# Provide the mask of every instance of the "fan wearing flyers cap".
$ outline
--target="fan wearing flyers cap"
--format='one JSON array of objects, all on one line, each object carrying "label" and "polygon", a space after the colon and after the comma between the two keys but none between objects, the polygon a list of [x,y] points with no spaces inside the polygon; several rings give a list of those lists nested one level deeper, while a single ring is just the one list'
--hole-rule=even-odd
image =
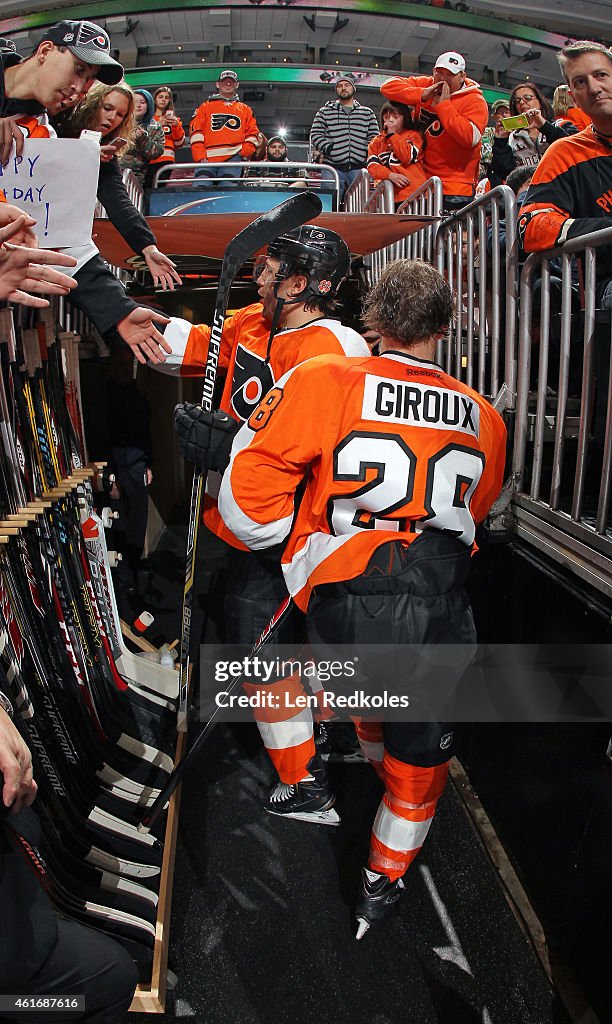
[{"label": "fan wearing flyers cap", "polygon": [[380,91],[389,99],[414,107],[417,127],[425,136],[424,168],[427,175],[440,177],[443,187],[445,209],[450,212],[461,208],[472,200],[478,174],[482,135],[488,120],[488,107],[478,83],[467,77],[465,60],[461,54],[449,50],[437,58],[431,76],[412,76],[407,78],[393,77],[383,84]]},{"label": "fan wearing flyers cap", "polygon": [[239,83],[238,74],[230,68],[221,72],[217,81],[217,92],[197,108],[191,120],[189,132],[193,161],[205,165],[194,173],[196,177],[218,178],[235,178],[241,176],[241,168],[235,166],[225,167],[225,163],[234,163],[251,159],[255,150],[259,131],[252,109],[246,104],[238,100],[236,95]]},{"label": "fan wearing flyers cap", "polygon": [[[118,83],[123,75],[123,68],[110,54],[110,40],[105,31],[93,22],[65,21],[46,29],[32,56],[23,60],[7,42],[0,44],[0,151],[4,166],[8,161],[14,143],[17,154],[23,150],[24,132],[41,137],[55,136],[46,114],[57,114],[75,105],[88,90],[97,76],[112,84]],[[73,272],[77,285],[71,294],[71,301],[91,319],[100,333],[111,341],[119,335],[141,363],[164,361],[164,353],[172,350],[154,324],[167,322],[167,318],[156,311],[135,304],[105,264],[93,241],[73,251],[78,266]],[[22,211],[6,203],[0,203],[0,226],[22,217]],[[22,229],[23,237],[14,240],[28,246],[36,245],[33,219],[28,217]],[[95,56],[96,63],[86,60]]]},{"label": "fan wearing flyers cap", "polygon": [[0,161],[5,167],[14,142],[17,154],[21,153],[23,146],[23,135],[15,126],[15,117],[47,113],[55,114],[72,105],[85,93],[96,78],[107,84],[116,84],[123,76],[123,67],[111,56],[109,35],[99,25],[86,21],[62,21],[45,30],[33,54],[24,60],[16,52],[14,45],[6,39],[0,49]]}]

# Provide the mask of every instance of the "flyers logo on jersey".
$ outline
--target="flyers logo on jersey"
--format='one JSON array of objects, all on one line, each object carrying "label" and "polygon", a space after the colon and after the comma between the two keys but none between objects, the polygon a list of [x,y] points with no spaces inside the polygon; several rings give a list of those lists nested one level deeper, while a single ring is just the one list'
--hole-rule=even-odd
[{"label": "flyers logo on jersey", "polygon": [[418,130],[433,136],[439,136],[444,130],[444,129],[440,122],[434,114],[422,108],[419,115],[417,126]]},{"label": "flyers logo on jersey", "polygon": [[240,129],[241,125],[241,118],[235,114],[225,113],[213,113],[211,117],[211,131],[220,131],[226,128],[229,130],[236,131]]},{"label": "flyers logo on jersey", "polygon": [[265,394],[271,389],[274,383],[274,379],[269,366],[262,358],[254,354],[242,346],[238,344],[233,372],[231,404],[234,411],[241,421],[246,421]]}]

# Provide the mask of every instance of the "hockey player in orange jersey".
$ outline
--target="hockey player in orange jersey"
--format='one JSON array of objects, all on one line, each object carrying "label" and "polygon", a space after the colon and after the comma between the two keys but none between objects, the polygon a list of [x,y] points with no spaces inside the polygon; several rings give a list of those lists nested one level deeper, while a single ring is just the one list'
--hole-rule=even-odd
[{"label": "hockey player in orange jersey", "polygon": [[[218,366],[227,373],[219,408],[230,416],[224,438],[230,442],[235,423],[247,420],[261,399],[285,372],[307,359],[324,354],[367,355],[368,349],[362,337],[335,318],[337,289],[350,270],[350,252],[339,234],[308,224],[270,243],[267,256],[261,257],[255,271],[261,302],[254,303],[225,320]],[[216,495],[220,482],[218,474],[209,471],[205,509],[205,524],[230,545],[227,558],[228,584],[225,601],[225,639],[237,643],[253,644],[287,592],[280,567],[280,551],[253,554],[225,525],[217,510]],[[201,376],[206,362],[210,330],[206,325],[193,326],[187,321],[173,317],[164,334],[173,352],[159,369],[187,376]],[[177,406],[177,428],[185,456],[196,462],[200,431],[206,435],[210,416],[198,406]],[[215,470],[208,460],[205,468]]]},{"label": "hockey player in orange jersey", "polygon": [[[484,519],[502,486],[506,433],[500,416],[485,399],[433,363],[437,342],[444,336],[453,312],[449,285],[432,267],[417,261],[400,261],[389,265],[365,302],[365,322],[382,336],[379,358],[320,357],[295,368],[278,381],[235,437],[218,499],[221,514],[240,539],[257,552],[286,541],[282,561],[288,590],[307,617],[309,641],[331,651],[339,644],[378,643],[383,660],[396,644],[474,644],[475,630],[469,601],[463,587],[469,571],[477,524]],[[373,826],[370,851],[356,908],[359,938],[400,897],[405,873],[425,839],[446,780],[452,749],[452,726],[430,719],[418,721],[356,722],[364,749],[385,783],[385,792]],[[333,796],[300,711],[292,716],[293,763],[272,791],[268,811],[301,819],[332,806]],[[415,674],[414,663],[402,663],[404,691],[410,694]],[[306,480],[299,510],[294,510],[295,491]]]}]

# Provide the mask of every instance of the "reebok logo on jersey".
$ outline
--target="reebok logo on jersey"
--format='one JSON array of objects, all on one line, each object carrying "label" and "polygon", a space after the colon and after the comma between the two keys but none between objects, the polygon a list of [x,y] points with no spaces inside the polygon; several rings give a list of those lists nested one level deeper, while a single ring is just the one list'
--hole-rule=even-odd
[{"label": "reebok logo on jersey", "polygon": [[454,390],[382,378],[367,374],[365,381],[362,414],[364,420],[416,425],[428,428],[457,430],[475,437],[479,437],[479,406],[468,396]]},{"label": "reebok logo on jersey", "polygon": [[220,131],[224,128],[235,131],[240,129],[241,125],[241,121],[240,117],[234,114],[226,113],[213,113],[211,117],[211,131]]}]

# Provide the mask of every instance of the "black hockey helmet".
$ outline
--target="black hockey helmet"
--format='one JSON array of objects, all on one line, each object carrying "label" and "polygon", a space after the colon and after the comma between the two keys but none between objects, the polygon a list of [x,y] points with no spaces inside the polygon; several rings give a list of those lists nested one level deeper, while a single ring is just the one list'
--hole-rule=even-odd
[{"label": "black hockey helmet", "polygon": [[281,261],[276,279],[283,280],[295,273],[303,273],[309,280],[303,296],[309,299],[331,298],[335,295],[341,283],[349,275],[351,259],[350,250],[342,238],[334,231],[314,225],[304,225],[280,236],[268,245],[268,256]]}]

